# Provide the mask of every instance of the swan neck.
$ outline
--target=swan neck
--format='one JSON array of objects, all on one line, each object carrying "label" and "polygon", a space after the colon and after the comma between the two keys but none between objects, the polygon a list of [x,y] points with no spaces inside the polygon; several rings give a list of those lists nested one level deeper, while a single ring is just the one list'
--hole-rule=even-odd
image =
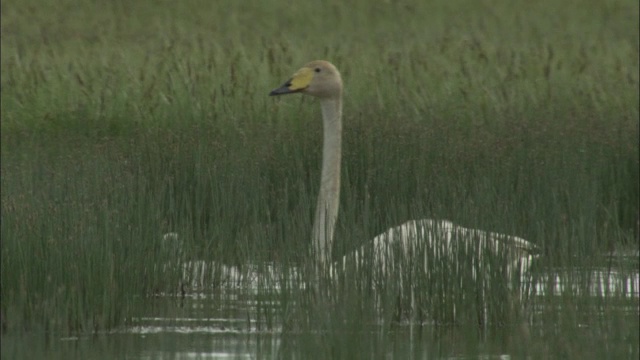
[{"label": "swan neck", "polygon": [[342,103],[340,98],[321,99],[321,106],[323,121],[323,145],[321,179],[313,230],[313,242],[315,255],[320,261],[321,265],[330,263],[334,232],[339,206],[340,184],[341,154],[342,116]]}]

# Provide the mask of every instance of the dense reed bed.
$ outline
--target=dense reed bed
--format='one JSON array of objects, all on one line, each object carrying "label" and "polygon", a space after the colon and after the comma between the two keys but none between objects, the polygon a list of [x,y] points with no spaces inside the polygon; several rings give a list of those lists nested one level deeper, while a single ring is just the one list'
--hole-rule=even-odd
[{"label": "dense reed bed", "polygon": [[[178,290],[180,271],[160,271],[158,265],[176,257],[161,246],[162,235],[170,230],[180,233],[185,257],[235,264],[266,261],[294,265],[308,262],[312,213],[318,186],[322,130],[317,105],[305,98],[272,99],[266,94],[306,61],[325,57],[340,67],[345,82],[343,190],[334,254],[345,254],[384,229],[414,218],[445,218],[467,226],[514,234],[538,244],[543,250],[542,268],[601,266],[606,253],[638,248],[639,121],[638,3],[633,1],[550,1],[436,2],[408,1],[296,3],[274,0],[251,4],[240,1],[189,1],[85,2],[33,0],[2,2],[1,106],[2,154],[2,325],[4,331],[36,330],[67,333],[105,330],[126,323],[151,294]],[[281,292],[285,329],[322,327],[331,334],[321,338],[296,337],[284,346],[333,357],[350,356],[350,344],[371,344],[367,334],[355,331],[357,325],[374,321],[367,290],[348,286],[334,291],[338,303],[319,305],[304,294]],[[597,305],[606,314],[617,313],[602,301],[569,294],[561,300],[575,310],[566,316],[579,317],[581,306]],[[612,317],[626,335],[638,340],[637,324],[620,314]],[[384,322],[397,316],[396,301],[391,294],[382,303]],[[367,349],[392,351],[392,339],[377,343]],[[444,304],[428,304],[431,315]],[[571,350],[571,342],[553,348]],[[603,332],[613,326],[603,319]]]}]

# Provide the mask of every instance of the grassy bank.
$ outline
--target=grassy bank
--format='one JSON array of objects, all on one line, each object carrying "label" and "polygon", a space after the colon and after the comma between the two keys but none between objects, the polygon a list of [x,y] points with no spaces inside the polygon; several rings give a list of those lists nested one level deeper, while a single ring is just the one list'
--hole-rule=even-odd
[{"label": "grassy bank", "polygon": [[177,288],[177,274],[160,273],[154,265],[170,257],[159,244],[162,233],[179,231],[189,255],[237,264],[247,261],[304,261],[309,244],[310,223],[318,185],[321,139],[318,105],[311,99],[296,97],[273,99],[266,95],[309,59],[328,58],[341,69],[346,85],[342,195],[336,250],[341,255],[386,228],[413,218],[447,218],[463,225],[516,234],[542,246],[547,266],[595,265],[605,251],[638,247],[638,3],[630,1],[594,2],[447,2],[331,2],[321,6],[268,1],[253,6],[239,1],[139,1],[134,4],[31,1],[2,2],[2,126],[2,322],[8,330],[32,328],[73,332],[109,328],[122,323],[135,312],[137,296]]}]

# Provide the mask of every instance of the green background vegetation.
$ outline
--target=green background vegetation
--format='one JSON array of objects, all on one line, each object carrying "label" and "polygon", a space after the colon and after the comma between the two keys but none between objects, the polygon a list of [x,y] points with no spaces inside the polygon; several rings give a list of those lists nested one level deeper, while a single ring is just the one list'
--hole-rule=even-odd
[{"label": "green background vegetation", "polygon": [[[638,247],[639,26],[637,1],[334,1],[316,2],[264,1],[7,1],[2,1],[1,103],[2,241],[2,328],[73,332],[107,329],[127,321],[151,292],[177,287],[178,274],[161,273],[155,265],[173,257],[159,246],[163,232],[178,231],[189,257],[235,263],[270,261],[298,264],[306,259],[319,174],[322,135],[319,108],[313,99],[295,96],[273,99],[266,95],[308,60],[329,59],[342,71],[345,87],[342,198],[335,253],[345,253],[383,230],[413,218],[445,218],[467,226],[515,234],[543,247],[545,267],[590,266],[600,263],[605,252]],[[321,355],[327,346],[302,342]],[[637,322],[622,325],[634,330],[637,341]],[[333,345],[335,356],[345,355]]]}]

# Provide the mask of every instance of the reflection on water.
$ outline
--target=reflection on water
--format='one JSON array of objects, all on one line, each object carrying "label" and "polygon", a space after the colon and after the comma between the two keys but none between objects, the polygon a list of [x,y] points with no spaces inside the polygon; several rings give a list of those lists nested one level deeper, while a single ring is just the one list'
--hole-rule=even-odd
[{"label": "reflection on water", "polygon": [[[314,338],[319,334],[303,334],[289,331],[283,338],[283,316],[278,291],[265,292],[265,283],[275,290],[283,285],[282,278],[291,281],[299,276],[294,268],[283,274],[271,265],[230,267],[201,262],[192,262],[185,267],[185,276],[189,285],[186,295],[174,294],[158,295],[139,315],[130,320],[128,325],[97,336],[87,336],[59,338],[44,345],[29,345],[34,355],[29,357],[105,359],[117,358],[138,359],[182,359],[279,358],[287,346],[306,346],[304,338]],[[543,323],[549,306],[556,306],[549,299],[558,298],[558,311],[564,311],[562,300],[565,295],[624,300],[619,306],[628,322],[638,322],[640,275],[636,265],[633,271],[599,268],[578,270],[574,269],[553,269],[533,275],[532,291],[532,327],[521,334],[509,334],[482,339],[470,346],[466,335],[431,324],[400,324],[390,329],[388,325],[375,324],[361,325],[358,334],[345,334],[344,344],[332,350],[336,357],[352,358],[348,349],[357,345],[369,355],[379,342],[387,342],[381,348],[384,354],[391,358],[488,359],[508,359],[521,357],[514,349],[555,357],[557,349],[566,349],[567,354],[580,353],[580,346],[564,345],[562,336],[555,336],[549,332],[564,331],[559,321],[556,328],[535,328],[536,324]],[[575,323],[567,325],[574,331],[582,331],[584,348],[588,349],[592,342],[599,341],[605,346],[636,343],[637,334],[622,334],[616,339],[616,323],[601,325],[608,320],[604,313],[600,320],[585,324],[584,318],[575,317]],[[18,344],[42,344],[25,338],[13,341],[3,336],[2,358],[16,358]],[[203,285],[204,273],[216,280],[212,287]],[[622,352],[633,357],[637,354],[638,348],[632,346]],[[518,347],[509,343],[514,336],[524,345]],[[549,341],[557,341],[552,350],[545,350]]]},{"label": "reflection on water", "polygon": [[[135,319],[136,324],[119,330],[113,334],[129,334],[133,336],[174,338],[182,346],[174,348],[170,354],[172,358],[218,358],[237,357],[241,358],[268,357],[277,357],[281,341],[280,337],[281,325],[279,319],[270,323],[259,316],[259,307],[270,306],[266,311],[278,312],[279,303],[275,297],[270,301],[264,298],[259,304],[254,297],[266,281],[275,289],[280,288],[282,278],[295,279],[298,275],[296,269],[289,269],[286,277],[271,265],[255,266],[244,266],[243,269],[199,262],[185,266],[185,276],[190,282],[192,292],[182,300],[169,296],[163,299],[182,303],[181,310],[172,317],[155,317],[152,312]],[[561,297],[568,294],[572,296],[589,296],[601,298],[631,299],[633,306],[624,305],[623,311],[635,320],[640,312],[638,306],[640,279],[638,271],[628,272],[604,268],[580,269],[555,269],[536,274],[529,287],[534,298],[540,298]],[[216,284],[220,291],[211,293],[202,292],[202,277],[205,273],[220,281]],[[410,333],[414,331],[411,324],[406,324],[395,329],[399,334],[406,333],[405,341],[406,349],[411,348],[415,338]],[[156,358],[169,354],[165,348],[143,351],[140,358]],[[489,359],[512,359],[510,354],[486,352],[482,358]],[[439,358],[457,359],[472,358],[457,352],[455,344],[450,344],[452,355]],[[541,307],[551,306],[549,302],[534,305],[533,317],[541,313]],[[440,331],[433,327],[432,332]]]},{"label": "reflection on water", "polygon": [[632,298],[639,298],[640,280],[638,272],[633,273],[621,272],[614,269],[586,269],[582,270],[572,269],[560,269],[556,271],[550,271],[539,275],[535,282],[535,290],[538,295],[550,295],[559,296],[568,291],[573,295],[581,296],[582,295],[607,297],[612,296],[620,296]]},{"label": "reflection on water", "polygon": [[276,314],[279,308],[279,303],[262,292],[260,301],[256,300],[257,288],[245,288],[237,286],[241,283],[250,284],[254,279],[256,287],[259,282],[257,274],[247,270],[232,272],[227,274],[229,283],[216,285],[217,289],[198,289],[184,296],[168,295],[157,297],[158,307],[153,307],[139,317],[133,319],[132,325],[114,331],[112,335],[133,338],[137,337],[151,345],[140,352],[139,359],[156,359],[160,358],[183,359],[272,358],[276,358],[280,340],[281,326],[279,321],[274,321],[275,315],[270,318],[264,314]]},{"label": "reflection on water", "polygon": [[[521,280],[525,283],[532,283],[536,286],[529,286],[536,295],[553,295],[557,296],[569,291],[574,295],[605,296],[623,296],[633,298],[638,298],[640,289],[640,278],[637,267],[634,271],[623,271],[613,268],[569,269],[554,269],[548,270],[543,273],[534,274],[532,279],[525,275]],[[270,288],[281,289],[285,278],[287,287],[305,286],[301,280],[301,275],[297,268],[289,268],[284,272],[272,264],[256,265],[251,264],[238,267],[200,261],[195,261],[184,264],[183,271],[184,283],[194,290],[207,288],[206,283],[212,283],[217,287],[227,286],[255,290],[266,285]]]}]

